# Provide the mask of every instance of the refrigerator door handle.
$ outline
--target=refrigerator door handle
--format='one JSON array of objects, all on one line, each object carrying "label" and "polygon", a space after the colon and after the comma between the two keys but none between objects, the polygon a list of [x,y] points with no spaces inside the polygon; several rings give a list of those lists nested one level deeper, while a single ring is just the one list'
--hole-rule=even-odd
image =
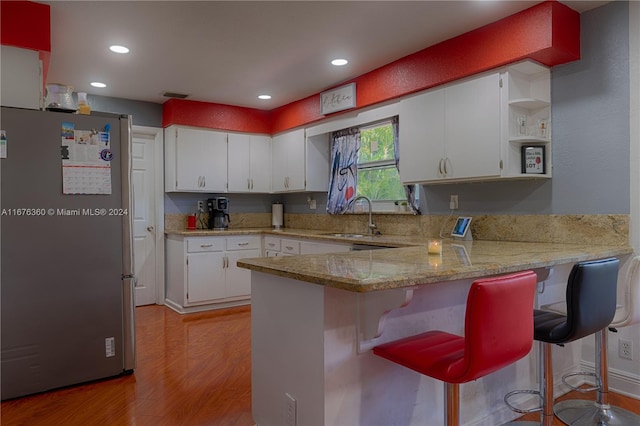
[{"label": "refrigerator door handle", "polygon": [[135,309],[134,294],[137,278],[133,275],[123,276],[122,280],[123,284],[123,316],[124,320],[123,339],[123,367],[124,371],[133,371],[136,366],[136,354],[135,331]]},{"label": "refrigerator door handle", "polygon": [[136,278],[133,254],[133,219],[132,202],[133,198],[131,180],[132,167],[131,150],[131,116],[121,114],[120,118],[121,168],[121,208],[129,213],[122,216],[122,254],[123,304],[123,329],[124,371],[131,371],[135,366],[136,359],[135,336],[135,303],[134,299]]}]

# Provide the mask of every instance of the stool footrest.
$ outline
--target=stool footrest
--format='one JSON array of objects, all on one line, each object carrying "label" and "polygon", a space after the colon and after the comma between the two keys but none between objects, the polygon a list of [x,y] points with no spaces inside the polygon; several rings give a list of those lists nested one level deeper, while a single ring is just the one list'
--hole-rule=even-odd
[{"label": "stool footrest", "polygon": [[[504,400],[505,403],[512,411],[523,414],[542,411],[542,406],[543,402],[542,397],[539,391],[535,390],[517,390],[509,392],[505,395]],[[535,407],[530,409],[523,409],[516,407],[509,402],[508,399],[518,394],[533,394],[537,395],[540,399],[541,403],[539,407]]]},{"label": "stool footrest", "polygon": [[[596,391],[601,389],[601,384],[600,377],[596,373],[584,372],[575,372],[566,374],[562,377],[562,381],[566,386],[575,391],[584,393],[592,391]],[[573,377],[575,376],[590,376],[594,378],[595,386],[587,388],[580,388],[573,385],[567,382],[567,378]]]}]

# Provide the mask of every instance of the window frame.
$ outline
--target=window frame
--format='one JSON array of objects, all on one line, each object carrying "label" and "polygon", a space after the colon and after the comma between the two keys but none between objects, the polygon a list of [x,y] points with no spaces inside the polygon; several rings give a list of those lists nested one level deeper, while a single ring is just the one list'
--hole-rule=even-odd
[{"label": "window frame", "polygon": [[[357,162],[357,170],[359,174],[361,170],[372,170],[393,167],[398,174],[398,179],[400,176],[396,166],[395,154],[395,143],[393,149],[393,158],[384,160],[378,160],[361,163]],[[382,213],[395,212],[399,210],[396,202],[408,202],[406,194],[404,198],[391,200],[371,200],[372,206],[372,211]],[[361,133],[365,131],[374,129],[379,127],[392,126],[392,117],[388,117],[386,118],[358,126]],[[353,213],[360,213],[362,209],[356,204],[353,209]],[[400,180],[401,185],[404,189],[404,186]],[[366,210],[366,206],[363,208]]]}]

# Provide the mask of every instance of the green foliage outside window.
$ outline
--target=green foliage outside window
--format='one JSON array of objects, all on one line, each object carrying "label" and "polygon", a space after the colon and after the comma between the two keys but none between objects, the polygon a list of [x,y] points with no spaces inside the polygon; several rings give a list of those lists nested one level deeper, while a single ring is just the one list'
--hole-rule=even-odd
[{"label": "green foliage outside window", "polygon": [[358,174],[357,195],[363,195],[368,197],[372,200],[383,200],[390,201],[407,199],[395,164],[393,133],[392,125],[387,123],[376,127],[361,129],[361,144],[358,156]]}]

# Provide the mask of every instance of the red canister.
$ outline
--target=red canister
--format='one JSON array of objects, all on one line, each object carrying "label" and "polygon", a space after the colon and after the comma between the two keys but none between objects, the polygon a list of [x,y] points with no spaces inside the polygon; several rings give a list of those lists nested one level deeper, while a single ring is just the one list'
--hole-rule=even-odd
[{"label": "red canister", "polygon": [[187,218],[187,229],[190,230],[195,230],[196,228],[196,215],[188,215]]}]

